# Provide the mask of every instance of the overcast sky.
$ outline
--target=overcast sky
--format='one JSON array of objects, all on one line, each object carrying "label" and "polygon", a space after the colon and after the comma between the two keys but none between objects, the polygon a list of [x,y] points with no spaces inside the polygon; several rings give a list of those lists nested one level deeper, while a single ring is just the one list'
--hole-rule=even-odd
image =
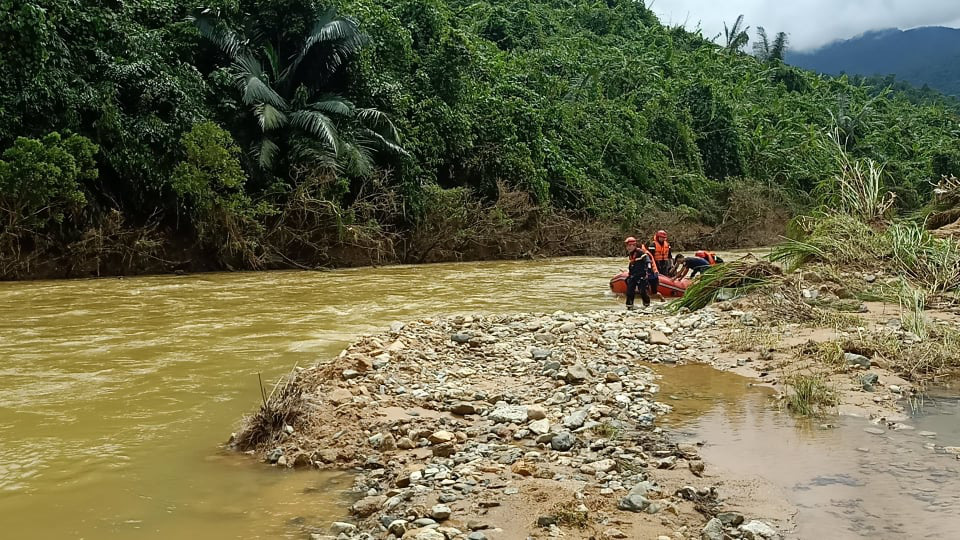
[{"label": "overcast sky", "polygon": [[667,25],[682,25],[691,30],[700,27],[707,39],[723,33],[724,21],[732,25],[739,14],[744,14],[751,38],[755,36],[755,28],[762,25],[771,37],[777,32],[784,31],[789,34],[791,48],[798,50],[811,50],[835,40],[856,36],[866,31],[887,28],[910,28],[920,26],[941,26],[960,27],[960,0],[647,0],[647,4]]}]

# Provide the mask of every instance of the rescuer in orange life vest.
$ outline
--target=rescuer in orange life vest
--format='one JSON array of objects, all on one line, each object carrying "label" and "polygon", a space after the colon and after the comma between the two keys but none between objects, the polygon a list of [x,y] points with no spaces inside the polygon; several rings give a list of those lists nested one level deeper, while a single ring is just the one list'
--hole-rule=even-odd
[{"label": "rescuer in orange life vest", "polygon": [[635,237],[627,237],[624,242],[629,257],[628,276],[626,280],[627,289],[626,296],[626,307],[629,311],[634,309],[634,301],[637,290],[639,289],[644,307],[649,306],[650,300],[648,292],[649,280],[654,274],[652,257],[644,245],[638,243]]},{"label": "rescuer in orange life vest", "polygon": [[672,270],[672,250],[667,238],[667,233],[663,230],[658,230],[654,236],[652,246],[651,246],[653,257],[658,273],[669,276]]}]

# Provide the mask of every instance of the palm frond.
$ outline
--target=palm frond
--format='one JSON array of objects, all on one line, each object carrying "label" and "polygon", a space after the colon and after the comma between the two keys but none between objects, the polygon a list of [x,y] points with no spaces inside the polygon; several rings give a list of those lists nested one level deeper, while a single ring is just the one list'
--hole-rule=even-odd
[{"label": "palm frond", "polygon": [[399,142],[400,137],[398,131],[395,126],[386,114],[376,109],[370,108],[361,108],[356,110],[356,116],[361,125],[379,134],[384,138],[392,141],[395,143]]},{"label": "palm frond", "polygon": [[288,69],[284,74],[285,79],[295,73],[300,65],[317,44],[327,46],[326,58],[324,58],[325,68],[330,72],[336,71],[349,57],[355,54],[362,46],[364,42],[364,36],[359,30],[357,23],[351,19],[338,17],[336,9],[331,8],[316,20],[311,30],[305,39],[301,50],[297,53]]},{"label": "palm frond", "polygon": [[766,61],[770,54],[770,43],[764,27],[758,25],[757,32],[758,40],[753,44],[754,54],[755,56],[762,61]]},{"label": "palm frond", "polygon": [[313,168],[325,169],[331,171],[337,171],[339,168],[337,156],[329,147],[317,144],[317,139],[310,137],[293,137],[291,140],[291,153],[293,157],[297,162],[310,164]]},{"label": "palm frond", "polygon": [[331,114],[341,116],[352,116],[356,109],[352,102],[334,95],[321,96],[315,101],[311,102],[307,107],[312,110],[320,111],[326,114]]},{"label": "palm frond", "polygon": [[281,111],[269,104],[263,103],[259,103],[254,106],[254,112],[261,130],[265,132],[277,129],[284,126],[288,123],[288,117]]},{"label": "palm frond", "polygon": [[374,165],[373,150],[369,145],[365,145],[361,140],[354,142],[344,142],[342,146],[342,151],[339,156],[338,163],[338,171],[346,175],[363,177],[368,176],[374,171]]},{"label": "palm frond", "polygon": [[263,169],[270,169],[274,166],[276,157],[280,150],[276,143],[267,138],[263,138],[260,142],[253,147],[253,153],[259,165]]},{"label": "palm frond", "polygon": [[192,22],[202,36],[213,43],[232,59],[236,57],[247,43],[237,32],[232,29],[221,19],[216,11],[208,8],[187,17],[188,22]]},{"label": "palm frond", "polygon": [[235,82],[243,94],[243,102],[249,105],[259,103],[269,104],[278,109],[286,109],[286,102],[270,85],[268,79],[263,72],[262,66],[257,58],[242,53],[236,59],[233,66],[235,73]]},{"label": "palm frond", "polygon": [[268,62],[271,72],[270,74],[273,80],[278,81],[280,80],[281,67],[278,55],[272,44],[267,43],[261,47]]},{"label": "palm frond", "polygon": [[302,110],[291,113],[290,117],[290,124],[316,137],[325,145],[331,148],[335,154],[339,151],[339,144],[337,131],[335,126],[329,117],[320,111],[308,110]]}]

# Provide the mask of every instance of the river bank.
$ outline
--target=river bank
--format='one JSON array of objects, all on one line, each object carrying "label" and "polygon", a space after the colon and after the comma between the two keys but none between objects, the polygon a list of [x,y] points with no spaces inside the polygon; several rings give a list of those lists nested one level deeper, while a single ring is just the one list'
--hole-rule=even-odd
[{"label": "river bank", "polygon": [[790,530],[790,504],[771,495],[758,502],[756,491],[774,492],[758,482],[719,477],[700,459],[697,441],[672,441],[656,425],[657,417],[670,411],[670,406],[656,401],[658,376],[645,362],[672,364],[695,361],[730,314],[709,310],[677,317],[607,311],[432,319],[394,325],[389,332],[364,338],[346,348],[335,361],[296,371],[294,378],[278,387],[269,403],[234,438],[232,444],[281,467],[357,468],[360,472],[354,486],[364,497],[351,506],[355,522],[333,524],[332,534],[359,538],[382,531],[403,538],[523,538],[547,535],[580,538],[699,538],[706,523],[708,538],[721,538],[724,533],[751,538],[780,538],[779,530]]},{"label": "river bank", "polygon": [[[769,407],[796,408],[800,373],[821,382],[831,413],[862,418],[865,433],[881,435],[889,430],[910,430],[903,402],[922,393],[893,360],[840,351],[841,364],[827,366],[804,356],[811,351],[858,336],[881,334],[910,348],[921,340],[892,321],[901,311],[883,303],[864,304],[856,316],[806,306],[785,317],[785,298],[765,294],[727,302],[694,313],[670,314],[656,306],[636,315],[617,311],[441,318],[394,324],[389,332],[365,337],[345,349],[333,362],[297,370],[262,411],[231,441],[234,446],[282,467],[357,468],[361,473],[354,487],[365,497],[352,507],[355,522],[335,525],[336,533],[389,534],[399,538],[526,538],[532,536],[690,538],[715,537],[778,538],[791,535],[795,508],[765,480],[719,473],[700,458],[697,441],[668,437],[656,424],[671,408],[659,400],[655,364],[702,363],[743,374],[777,391]],[[931,443],[930,449],[949,456],[956,448]],[[838,422],[826,419],[819,428],[829,430]],[[312,525],[307,532],[322,538],[324,534]]]}]

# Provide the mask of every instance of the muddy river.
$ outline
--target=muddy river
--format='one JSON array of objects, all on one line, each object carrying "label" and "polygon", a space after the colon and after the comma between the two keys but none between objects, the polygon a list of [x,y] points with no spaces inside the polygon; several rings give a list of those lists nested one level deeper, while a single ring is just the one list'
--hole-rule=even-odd
[{"label": "muddy river", "polygon": [[[273,538],[297,535],[300,516],[340,518],[349,499],[350,478],[343,474],[279,471],[220,450],[233,424],[259,401],[258,372],[270,382],[296,364],[305,365],[335,354],[356,335],[381,329],[394,321],[446,313],[617,309],[617,303],[604,294],[608,277],[622,266],[621,260],[572,258],[541,261],[453,264],[314,272],[242,273],[0,284],[0,520],[5,538]],[[796,421],[771,409],[768,392],[747,386],[747,380],[695,367],[664,369],[664,400],[677,406],[670,428],[707,440],[706,458],[732,470],[771,477],[800,507],[798,535],[818,538],[828,525],[834,537],[906,538],[921,530],[930,537],[950,537],[960,528],[957,469],[960,462],[931,452],[929,444],[960,445],[956,399],[940,398],[915,419],[916,430],[877,436],[863,432],[864,420],[831,420],[837,427],[826,431]],[[918,435],[923,430],[938,432],[935,439]]]}]

